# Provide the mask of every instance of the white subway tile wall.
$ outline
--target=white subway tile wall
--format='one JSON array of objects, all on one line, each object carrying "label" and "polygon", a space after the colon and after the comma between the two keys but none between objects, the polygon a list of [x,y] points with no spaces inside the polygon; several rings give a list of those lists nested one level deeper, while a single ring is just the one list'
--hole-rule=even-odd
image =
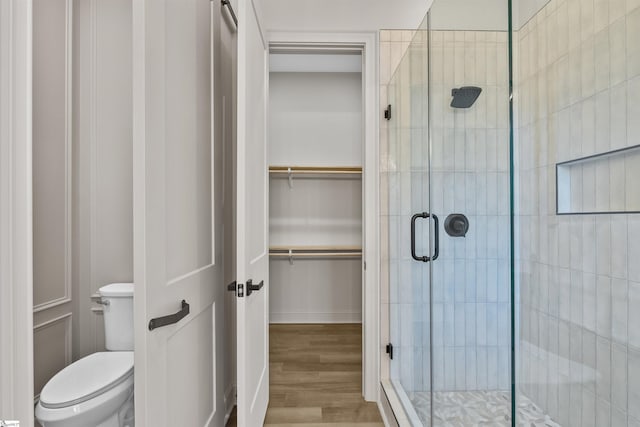
[{"label": "white subway tile wall", "polygon": [[[517,382],[519,390],[563,426],[640,426],[640,342],[638,305],[640,301],[640,218],[634,214],[556,216],[555,163],[562,162],[640,144],[640,2],[636,0],[552,0],[515,34],[517,129],[516,186],[517,228],[517,275],[519,294],[519,337]],[[636,184],[640,161],[636,156],[619,156],[571,172],[571,191],[562,191],[558,197],[571,197],[565,203],[594,207],[599,211],[617,211],[638,204],[640,195]]]}]

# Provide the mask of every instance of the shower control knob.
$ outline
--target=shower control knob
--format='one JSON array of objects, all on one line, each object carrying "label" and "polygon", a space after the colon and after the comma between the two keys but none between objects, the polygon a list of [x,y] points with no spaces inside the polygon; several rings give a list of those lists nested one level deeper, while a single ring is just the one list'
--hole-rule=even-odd
[{"label": "shower control knob", "polygon": [[444,228],[448,235],[455,237],[464,237],[468,231],[469,227],[469,222],[467,217],[463,214],[453,213],[455,214],[451,214],[445,219]]}]

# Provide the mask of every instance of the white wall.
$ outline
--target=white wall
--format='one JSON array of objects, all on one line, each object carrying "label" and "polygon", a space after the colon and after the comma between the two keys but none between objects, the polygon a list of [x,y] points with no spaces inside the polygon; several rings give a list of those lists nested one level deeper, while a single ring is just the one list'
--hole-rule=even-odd
[{"label": "white wall", "polygon": [[431,2],[427,0],[394,0],[393,2],[381,0],[264,0],[264,14],[265,18],[264,29],[268,31],[320,31],[351,32],[376,31],[383,28],[391,28],[414,29],[418,27]]},{"label": "white wall", "polygon": [[362,165],[362,82],[360,73],[270,73],[269,165],[299,165],[358,166]]},{"label": "white wall", "polygon": [[[381,0],[265,0],[265,31],[334,31],[338,32],[375,31],[382,29],[415,29],[419,27],[428,9],[433,5],[434,17],[432,24],[434,29],[479,30],[506,31],[508,17],[506,0],[487,0],[482,2],[465,0],[397,0],[392,2]],[[533,8],[539,8],[539,3],[547,0],[522,0],[523,14]]]},{"label": "white wall", "polygon": [[459,0],[435,0],[431,8],[431,28],[438,30],[456,30],[479,31],[506,31],[508,27],[508,5],[507,0],[485,0],[481,1]]}]

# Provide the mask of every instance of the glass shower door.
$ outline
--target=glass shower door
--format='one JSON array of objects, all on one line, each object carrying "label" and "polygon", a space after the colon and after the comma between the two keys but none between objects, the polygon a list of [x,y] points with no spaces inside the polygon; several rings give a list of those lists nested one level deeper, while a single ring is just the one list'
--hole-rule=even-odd
[{"label": "glass shower door", "polygon": [[414,425],[429,425],[431,376],[430,339],[430,272],[428,260],[436,258],[433,231],[434,218],[430,215],[429,198],[428,92],[427,71],[426,30],[419,29],[415,34],[387,88],[390,110],[386,179],[388,183],[388,196],[390,308],[390,333],[393,346],[393,356],[390,367],[391,381]]},{"label": "glass shower door", "polygon": [[410,43],[388,87],[391,118],[388,124],[389,161],[390,333],[394,351],[390,375],[406,413],[414,426],[485,425],[512,426],[511,370],[512,317],[510,217],[509,99],[507,27],[501,28],[502,21],[486,22],[451,18],[459,15],[461,2],[471,11],[477,2],[435,0],[427,16]]},{"label": "glass shower door", "polygon": [[510,249],[509,118],[507,28],[470,26],[475,23],[453,22],[449,19],[452,6],[445,0],[436,0],[431,9],[429,19],[431,170],[430,191],[431,211],[442,218],[439,243],[441,257],[430,265],[432,272],[432,306],[433,410],[433,426],[455,425],[472,426],[476,425],[511,426],[511,296]]}]

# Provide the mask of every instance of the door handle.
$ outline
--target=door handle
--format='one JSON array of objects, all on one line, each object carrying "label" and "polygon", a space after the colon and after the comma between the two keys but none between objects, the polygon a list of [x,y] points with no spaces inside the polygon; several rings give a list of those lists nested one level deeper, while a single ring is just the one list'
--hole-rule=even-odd
[{"label": "door handle", "polygon": [[155,329],[161,327],[176,323],[188,315],[190,311],[189,304],[184,300],[182,300],[181,305],[182,308],[177,312],[173,314],[165,316],[154,318],[149,321],[148,329],[151,331]]},{"label": "door handle", "polygon": [[[428,262],[433,261],[437,259],[439,255],[439,221],[438,217],[434,214],[430,214],[426,212],[421,212],[423,213],[418,213],[412,216],[411,223],[411,249],[412,259],[423,262]],[[435,230],[434,241],[434,253],[432,257],[424,256],[417,256],[415,246],[416,244],[415,227],[417,219],[422,218],[429,218],[432,217],[434,221]]]},{"label": "door handle", "polygon": [[246,285],[246,293],[247,297],[251,295],[254,291],[258,291],[263,288],[264,283],[263,279],[259,284],[255,285],[253,283],[251,279],[248,279]]}]

